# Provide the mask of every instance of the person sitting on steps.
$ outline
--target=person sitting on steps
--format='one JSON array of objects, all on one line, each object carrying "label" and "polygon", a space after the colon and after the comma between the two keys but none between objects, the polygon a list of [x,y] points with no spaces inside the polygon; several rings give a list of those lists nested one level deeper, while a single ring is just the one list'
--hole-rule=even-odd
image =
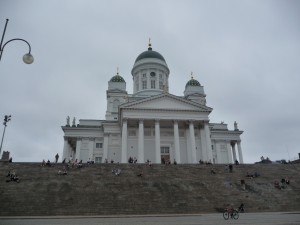
[{"label": "person sitting on steps", "polygon": [[142,171],[136,176],[140,177],[143,177],[143,171]]},{"label": "person sitting on steps", "polygon": [[7,180],[5,181],[7,182],[14,181],[18,183],[20,182],[20,180],[18,176],[15,172],[13,169],[12,173],[10,170],[7,176],[8,177],[11,179]]},{"label": "person sitting on steps", "polygon": [[50,160],[49,159],[46,164],[46,166],[52,167],[51,166]]}]

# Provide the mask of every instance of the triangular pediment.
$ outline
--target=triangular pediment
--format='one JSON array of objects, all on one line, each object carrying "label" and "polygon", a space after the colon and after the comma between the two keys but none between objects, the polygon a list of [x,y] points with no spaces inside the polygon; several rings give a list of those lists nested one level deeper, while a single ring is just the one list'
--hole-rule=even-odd
[{"label": "triangular pediment", "polygon": [[193,102],[182,97],[180,97],[166,93],[162,94],[150,97],[140,100],[123,104],[120,108],[135,109],[149,109],[154,110],[152,109],[165,110],[174,110],[195,111],[200,111],[211,112],[212,108]]}]

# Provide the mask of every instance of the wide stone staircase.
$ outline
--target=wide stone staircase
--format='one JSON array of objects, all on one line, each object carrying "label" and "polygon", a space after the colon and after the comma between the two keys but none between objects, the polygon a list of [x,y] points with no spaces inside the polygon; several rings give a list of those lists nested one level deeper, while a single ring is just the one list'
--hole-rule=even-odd
[{"label": "wide stone staircase", "polygon": [[[58,170],[63,168],[63,164],[56,164],[50,167],[42,166],[38,163],[6,163],[0,162],[0,216],[29,216],[52,215],[104,215],[127,214],[182,214],[216,212],[221,210],[228,204],[237,207],[244,202],[246,212],[269,211],[300,211],[300,164],[249,164],[233,166],[233,172],[229,173],[227,165],[189,165],[185,164],[175,165],[161,165],[155,164],[151,167],[145,164],[100,164],[86,165],[82,168],[68,168],[68,175],[57,175]],[[20,176],[20,182],[6,182],[8,170],[13,170]],[[280,182],[282,178],[290,179],[290,184],[281,189],[274,187],[274,181]],[[248,173],[258,172],[260,176],[252,179],[244,176]],[[112,169],[120,169],[122,173],[118,176],[112,173]],[[245,191],[241,183],[241,179],[245,180]],[[136,176],[143,172],[143,177]],[[210,173],[213,168],[215,174]]]}]

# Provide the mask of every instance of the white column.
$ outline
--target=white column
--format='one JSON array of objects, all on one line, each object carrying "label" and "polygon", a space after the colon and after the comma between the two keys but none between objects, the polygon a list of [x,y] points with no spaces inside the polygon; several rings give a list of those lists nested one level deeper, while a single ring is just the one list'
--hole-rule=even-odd
[{"label": "white column", "polygon": [[139,128],[138,145],[138,162],[140,163],[144,163],[144,127],[143,120],[139,120]]},{"label": "white column", "polygon": [[104,140],[103,147],[104,151],[103,149],[103,154],[102,163],[104,163],[106,159],[108,160],[107,156],[108,158],[108,134],[104,134]]},{"label": "white column", "polygon": [[151,81],[149,72],[148,70],[146,75],[147,79],[147,89],[150,89],[151,87]]},{"label": "white column", "polygon": [[79,138],[77,138],[76,145],[76,150],[75,155],[76,153],[75,157],[75,161],[77,159],[79,161],[80,161],[80,157],[81,143],[81,139]]},{"label": "white column", "polygon": [[192,158],[191,164],[192,163],[197,163],[195,144],[195,140],[194,127],[193,121],[190,121],[189,123],[190,143],[190,150]]},{"label": "white column", "polygon": [[66,161],[69,160],[70,155],[69,154],[69,150],[70,146],[69,148],[68,138],[66,137],[64,137],[64,146],[63,151],[62,160],[66,159]]},{"label": "white column", "polygon": [[210,130],[208,124],[208,122],[204,124],[204,128],[206,136],[206,141],[207,149],[206,147],[207,157],[207,161],[213,162],[212,152],[211,141],[210,134]]},{"label": "white column", "polygon": [[94,155],[94,148],[95,138],[90,138],[89,143],[89,160],[92,161],[94,160],[93,153]]},{"label": "white column", "polygon": [[185,163],[190,163],[192,161],[192,157],[190,149],[190,136],[189,127],[187,126],[185,127],[186,139],[186,151],[187,159]]},{"label": "white column", "polygon": [[179,136],[178,121],[174,121],[174,137],[175,153],[175,159],[177,163],[180,163],[180,149]]},{"label": "white column", "polygon": [[202,127],[201,125],[200,132],[201,147],[202,157],[204,157],[200,159],[203,161],[208,161],[207,151],[206,148],[207,150],[206,137],[204,127],[204,126]]},{"label": "white column", "polygon": [[229,143],[231,142],[227,142],[227,146],[228,158],[228,163],[233,163],[232,158],[232,153],[231,146],[233,146]]},{"label": "white column", "polygon": [[233,156],[233,161],[234,163],[237,159],[236,156],[235,143],[231,143]]},{"label": "white column", "polygon": [[239,158],[239,162],[243,164],[244,162],[243,163],[243,158],[241,146],[241,142],[239,140],[237,143]]},{"label": "white column", "polygon": [[156,158],[155,156],[156,163],[161,163],[161,159],[160,144],[160,127],[159,120],[155,120],[155,154]]},{"label": "white column", "polygon": [[127,119],[123,119],[122,132],[122,148],[121,163],[126,163],[127,161]]}]

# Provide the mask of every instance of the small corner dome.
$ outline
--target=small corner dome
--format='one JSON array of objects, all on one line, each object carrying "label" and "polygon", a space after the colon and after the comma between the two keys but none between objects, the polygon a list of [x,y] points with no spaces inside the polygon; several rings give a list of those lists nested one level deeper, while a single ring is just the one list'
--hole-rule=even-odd
[{"label": "small corner dome", "polygon": [[147,58],[154,58],[159,59],[165,62],[166,63],[165,59],[164,58],[161,54],[157,52],[152,50],[151,44],[149,44],[148,50],[143,52],[136,58],[135,63],[140,60]]},{"label": "small corner dome", "polygon": [[110,81],[111,82],[125,82],[124,78],[117,73],[117,75],[113,76]]},{"label": "small corner dome", "polygon": [[192,78],[192,79],[187,82],[186,87],[189,86],[201,86],[199,82],[199,81],[196,80]]}]

